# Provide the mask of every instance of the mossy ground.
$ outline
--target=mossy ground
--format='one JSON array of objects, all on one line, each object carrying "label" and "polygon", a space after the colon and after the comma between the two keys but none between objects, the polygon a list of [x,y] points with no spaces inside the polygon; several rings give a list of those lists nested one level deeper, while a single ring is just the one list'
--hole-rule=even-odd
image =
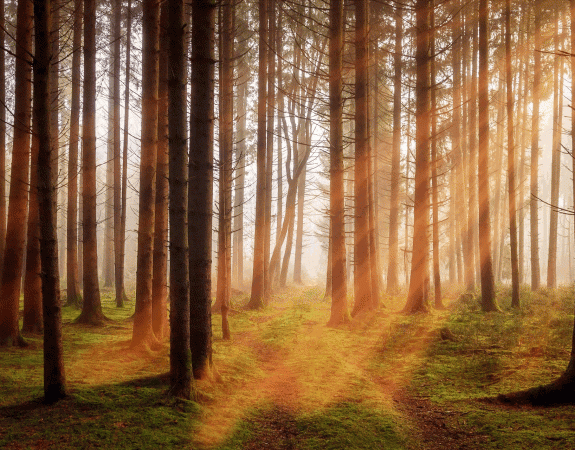
[{"label": "mossy ground", "polygon": [[[244,311],[241,307],[247,298],[235,298],[236,312],[231,315],[232,341],[221,340],[220,315],[214,315],[214,362],[220,381],[197,382],[198,402],[174,401],[167,396],[168,346],[156,352],[130,351],[132,303],[121,309],[115,307],[112,293],[102,295],[104,315],[115,320],[100,328],[72,324],[79,311],[64,307],[64,348],[69,397],[53,406],[42,405],[42,342],[40,337],[25,336],[31,346],[23,349],[0,349],[0,448],[103,448],[296,449],[451,448],[449,442],[456,442],[459,448],[575,448],[575,414],[570,407],[544,408],[509,408],[484,399],[499,394],[527,388],[554,380],[565,368],[569,355],[573,313],[573,292],[569,289],[533,293],[522,291],[522,310],[510,310],[507,290],[498,293],[503,313],[481,314],[477,298],[447,299],[448,310],[410,316],[399,313],[405,298],[383,298],[387,307],[353,320],[349,325],[335,329],[326,327],[330,308],[320,288],[295,288],[277,293],[266,308],[260,311]],[[442,328],[451,331],[449,340],[440,338]]]}]

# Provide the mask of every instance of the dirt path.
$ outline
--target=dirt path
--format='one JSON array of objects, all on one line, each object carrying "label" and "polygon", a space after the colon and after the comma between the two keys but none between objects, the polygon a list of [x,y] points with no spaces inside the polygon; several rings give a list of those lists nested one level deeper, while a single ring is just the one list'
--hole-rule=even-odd
[{"label": "dirt path", "polygon": [[[435,338],[441,317],[430,319],[422,316],[420,320],[408,322],[405,317],[397,313],[382,311],[364,317],[341,329],[332,329],[325,326],[329,316],[329,303],[315,303],[307,309],[297,300],[274,303],[261,315],[251,318],[257,326],[235,333],[233,344],[236,352],[252,355],[257,362],[257,368],[250,376],[234,379],[238,366],[228,366],[227,358],[223,354],[217,362],[225,386],[212,390],[213,397],[205,404],[204,413],[195,436],[195,444],[202,448],[213,448],[229,437],[240,420],[246,418],[256,407],[269,407],[269,412],[264,416],[255,418],[259,431],[258,442],[246,448],[261,448],[262,440],[266,441],[266,448],[294,448],[296,433],[293,418],[299,414],[320,411],[340,402],[350,400],[363,402],[368,407],[396,414],[421,435],[422,449],[458,448],[458,442],[470,444],[469,438],[456,429],[456,420],[446,423],[449,414],[432,407],[428,402],[408,396],[406,389],[414,372],[423,360],[426,348]],[[276,339],[268,337],[279,324],[283,325]],[[200,389],[210,391],[210,385],[204,384]]]}]

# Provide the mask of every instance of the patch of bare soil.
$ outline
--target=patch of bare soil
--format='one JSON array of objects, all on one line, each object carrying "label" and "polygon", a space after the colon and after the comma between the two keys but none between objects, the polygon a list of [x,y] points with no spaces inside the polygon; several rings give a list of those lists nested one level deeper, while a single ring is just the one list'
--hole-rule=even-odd
[{"label": "patch of bare soil", "polygon": [[413,450],[439,450],[480,449],[484,448],[488,437],[474,432],[462,429],[459,423],[463,418],[461,414],[453,411],[446,410],[435,405],[427,399],[412,396],[404,389],[397,392],[393,399],[397,407],[405,416],[410,418],[418,435],[413,441],[417,443]]},{"label": "patch of bare soil", "polygon": [[255,432],[253,438],[245,445],[244,449],[249,450],[259,450],[263,448],[270,450],[290,450],[298,448],[297,441],[298,434],[293,411],[282,407],[275,407],[263,415],[260,415],[248,420],[252,425]]}]

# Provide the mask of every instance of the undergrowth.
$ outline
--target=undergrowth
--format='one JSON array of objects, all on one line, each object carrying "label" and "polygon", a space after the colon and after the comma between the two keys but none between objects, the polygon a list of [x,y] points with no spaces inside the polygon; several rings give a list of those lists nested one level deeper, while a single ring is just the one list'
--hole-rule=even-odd
[{"label": "undergrowth", "polygon": [[[411,396],[425,400],[438,417],[446,417],[446,427],[461,435],[478,436],[482,439],[464,443],[462,448],[575,448],[575,413],[568,407],[538,409],[505,407],[488,400],[499,394],[528,388],[554,380],[564,369],[569,357],[573,316],[573,291],[565,288],[534,293],[523,289],[521,310],[511,310],[508,289],[501,288],[497,296],[503,312],[484,314],[479,309],[479,299],[472,296],[458,297],[455,291],[446,295],[447,310],[409,316],[399,313],[406,299],[398,296],[381,298],[386,307],[353,320],[350,324],[335,329],[326,327],[331,305],[323,296],[323,288],[299,288],[278,291],[264,310],[244,311],[245,295],[237,295],[230,318],[232,341],[221,340],[220,315],[213,314],[213,358],[219,381],[201,381],[196,384],[198,402],[174,400],[167,395],[169,362],[167,341],[159,352],[135,353],[129,349],[132,328],[133,302],[116,309],[112,292],[102,292],[103,313],[112,320],[100,328],[74,324],[79,311],[64,307],[64,344],[66,372],[70,396],[53,406],[42,405],[42,337],[25,335],[29,347],[22,349],[0,349],[0,448],[139,448],[258,449],[262,448],[327,449],[421,449],[422,436],[426,432],[401,404]],[[424,421],[428,411],[420,411]]]}]

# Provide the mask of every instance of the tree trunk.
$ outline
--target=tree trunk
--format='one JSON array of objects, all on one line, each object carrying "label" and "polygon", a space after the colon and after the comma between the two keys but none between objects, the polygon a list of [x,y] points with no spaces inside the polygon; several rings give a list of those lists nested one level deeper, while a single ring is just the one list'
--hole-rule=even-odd
[{"label": "tree trunk", "polygon": [[344,166],[342,117],[343,111],[342,86],[342,62],[344,29],[343,12],[343,3],[337,0],[331,0],[330,4],[329,47],[330,140],[330,243],[331,257],[329,261],[331,273],[331,293],[332,300],[330,317],[328,325],[333,326],[349,321],[349,315],[347,299],[346,253],[345,242],[344,209]]},{"label": "tree trunk", "polygon": [[188,221],[190,254],[189,255],[190,303],[190,338],[194,378],[211,377],[212,367],[211,296],[212,223],[213,179],[213,139],[214,117],[214,22],[216,4],[209,0],[192,0],[192,75],[191,79],[192,95],[190,122],[189,201]]},{"label": "tree trunk", "polygon": [[267,75],[267,114],[266,155],[265,188],[264,245],[264,283],[265,291],[264,296],[267,300],[271,294],[271,284],[269,281],[269,265],[270,259],[272,207],[273,173],[273,154],[274,130],[275,98],[275,39],[276,35],[275,26],[275,8],[276,4],[275,0],[268,0],[268,16],[269,26],[268,30],[267,61],[268,66]]},{"label": "tree trunk", "polygon": [[157,338],[162,341],[167,332],[167,308],[168,286],[167,280],[168,252],[167,246],[168,238],[168,181],[169,177],[168,132],[168,73],[167,69],[168,47],[168,37],[166,33],[168,16],[167,3],[162,3],[160,17],[160,43],[159,66],[158,103],[158,131],[156,171],[155,215],[153,253],[152,304],[152,327]]},{"label": "tree trunk", "polygon": [[82,172],[82,189],[83,265],[83,288],[84,298],[82,311],[76,322],[101,325],[105,318],[102,312],[98,279],[96,193],[96,137],[95,133],[96,115],[96,44],[95,40],[96,22],[96,9],[95,0],[84,0],[84,80],[83,121]]},{"label": "tree trunk", "polygon": [[152,302],[153,252],[155,215],[156,176],[157,160],[158,122],[159,48],[159,32],[160,4],[158,0],[145,0],[142,5],[143,11],[142,27],[143,31],[142,44],[142,110],[140,176],[137,267],[136,292],[136,302],[132,340],[132,347],[143,345],[155,346],[157,342],[152,326],[153,309]]},{"label": "tree trunk", "polygon": [[52,61],[51,45],[49,37],[51,9],[50,0],[34,0],[35,41],[34,80],[34,120],[37,126],[39,150],[37,171],[39,210],[42,218],[40,230],[41,235],[42,285],[44,328],[44,387],[45,401],[52,403],[66,396],[63,357],[62,330],[62,318],[59,288],[57,241],[56,230],[56,190],[57,180],[54,176],[53,165],[54,149],[51,138],[50,97],[49,93],[50,65]]},{"label": "tree trunk", "polygon": [[14,128],[9,200],[4,263],[2,270],[2,282],[0,286],[0,346],[15,346],[24,344],[18,327],[19,303],[26,235],[26,223],[28,203],[29,173],[30,165],[31,79],[32,70],[31,59],[33,20],[32,2],[25,0],[18,0],[17,10],[16,41],[15,83]]},{"label": "tree trunk", "polygon": [[417,0],[415,13],[416,13],[417,40],[416,53],[416,142],[414,210],[414,227],[411,278],[407,303],[404,309],[407,312],[428,311],[428,266],[429,252],[428,237],[429,215],[429,169],[430,115],[430,73],[429,40],[429,19],[431,0]]},{"label": "tree trunk", "polygon": [[371,294],[370,254],[369,239],[368,156],[368,103],[367,99],[368,85],[368,42],[369,38],[368,27],[368,2],[364,0],[355,0],[356,14],[355,52],[355,168],[354,183],[355,211],[354,242],[354,306],[352,312],[352,316],[371,308],[372,303]]},{"label": "tree trunk", "polygon": [[[549,239],[548,255],[547,278],[547,288],[555,288],[557,283],[557,257],[558,223],[559,190],[561,166],[561,155],[562,151],[561,146],[562,124],[562,100],[559,99],[559,89],[560,81],[559,72],[562,65],[560,62],[563,58],[556,56],[553,59],[553,124],[551,181],[550,216]],[[554,7],[554,48],[555,54],[558,55],[559,49],[559,6],[557,3]],[[561,75],[561,82],[564,80]]]},{"label": "tree trunk", "polygon": [[240,19],[238,26],[239,41],[236,51],[236,59],[238,60],[237,79],[238,84],[237,107],[237,117],[238,119],[236,137],[236,157],[235,157],[237,173],[235,177],[234,212],[234,223],[233,227],[234,231],[233,256],[234,277],[239,289],[244,289],[243,242],[243,225],[244,221],[243,217],[244,199],[246,142],[247,114],[247,99],[249,76],[249,69],[246,61],[248,48],[246,36],[247,28],[246,22]]},{"label": "tree trunk", "polygon": [[276,40],[275,45],[277,57],[277,70],[276,74],[277,90],[278,117],[277,132],[277,140],[278,144],[277,157],[277,212],[276,235],[276,245],[279,238],[282,224],[283,214],[283,159],[281,118],[284,114],[283,108],[284,102],[283,83],[282,79],[283,75],[283,66],[282,61],[283,55],[282,48],[283,44],[282,15],[282,9],[280,5],[278,12],[278,23],[276,29]]},{"label": "tree trunk", "polygon": [[430,50],[431,54],[430,65],[430,86],[431,90],[430,94],[431,126],[431,173],[432,195],[432,213],[433,221],[432,230],[433,252],[434,303],[436,309],[444,309],[442,298],[439,251],[439,201],[438,172],[437,170],[439,162],[438,157],[438,145],[436,88],[436,76],[435,57],[436,51],[435,38],[435,25],[434,0],[431,0],[430,23]]},{"label": "tree trunk", "polygon": [[188,192],[186,130],[186,68],[184,0],[167,0],[168,22],[166,35],[169,40],[168,51],[168,83],[170,87],[168,91],[169,99],[168,109],[169,137],[169,177],[170,263],[170,395],[187,399],[192,396],[192,371],[190,347],[190,302],[187,221]]},{"label": "tree trunk", "polygon": [[258,71],[257,150],[256,160],[257,164],[255,227],[254,238],[254,253],[251,295],[248,305],[250,309],[263,308],[265,301],[265,256],[264,251],[265,229],[266,166],[266,126],[267,106],[266,102],[267,92],[267,60],[268,54],[267,50],[268,30],[268,0],[259,0],[259,54]]},{"label": "tree trunk", "polygon": [[396,294],[398,287],[398,276],[397,272],[398,264],[398,239],[399,217],[399,194],[400,172],[401,142],[401,103],[402,52],[403,28],[402,5],[395,4],[395,37],[394,60],[394,85],[392,155],[391,166],[389,229],[389,259],[387,275],[387,293],[390,295]]},{"label": "tree trunk", "polygon": [[29,206],[27,230],[27,238],[24,283],[23,287],[24,293],[24,314],[22,331],[25,333],[42,333],[43,329],[42,306],[42,291],[41,268],[40,245],[40,228],[38,196],[38,158],[39,138],[36,120],[36,116],[33,117],[33,127],[31,153],[30,187],[29,198]]},{"label": "tree trunk", "polygon": [[479,243],[481,271],[481,300],[482,310],[485,312],[498,310],[495,298],[495,291],[491,252],[491,229],[489,199],[489,100],[488,83],[489,79],[488,68],[488,18],[489,10],[487,0],[480,0],[479,5],[479,78],[478,95],[479,117],[478,176],[479,230]]},{"label": "tree trunk", "polygon": [[477,213],[478,209],[477,194],[477,109],[477,62],[478,50],[477,25],[474,13],[470,15],[472,39],[473,43],[471,69],[470,91],[468,113],[468,140],[469,144],[468,149],[468,177],[469,195],[468,214],[467,237],[467,257],[469,261],[468,271],[466,279],[467,289],[470,292],[475,290],[477,263],[475,232],[477,225]]},{"label": "tree trunk", "polygon": [[532,291],[538,291],[540,284],[539,243],[539,234],[538,225],[539,221],[538,212],[538,197],[539,193],[538,184],[539,148],[539,109],[541,86],[541,48],[540,11],[534,6],[535,11],[534,38],[535,45],[534,50],[534,65],[532,121],[531,148],[530,177],[530,218],[531,240],[531,287]]},{"label": "tree trunk", "polygon": [[[306,172],[307,163],[303,168],[302,172],[298,179],[297,198],[297,225],[294,258],[294,271],[293,278],[295,284],[302,284],[302,267],[303,245],[304,212],[305,202],[305,188]],[[304,145],[306,149],[306,153],[311,144],[309,132],[309,124],[306,123],[304,132],[305,136]],[[302,159],[305,155],[300,152]]]},{"label": "tree trunk", "polygon": [[512,85],[511,40],[511,13],[510,0],[506,0],[505,7],[505,29],[506,67],[506,72],[508,131],[508,171],[509,193],[509,209],[510,231],[511,255],[512,289],[512,307],[520,308],[519,287],[519,274],[517,244],[516,203],[515,159],[514,126],[514,109]]},{"label": "tree trunk", "polygon": [[228,313],[230,306],[230,291],[229,264],[231,248],[231,212],[232,162],[233,134],[233,68],[232,64],[233,52],[233,16],[232,5],[230,1],[226,1],[221,6],[220,39],[220,95],[219,158],[220,165],[219,176],[219,210],[217,292],[216,303],[219,307],[222,317],[222,329],[223,339],[229,340],[231,338],[228,320]]},{"label": "tree trunk", "polygon": [[124,109],[124,130],[123,139],[122,164],[121,206],[119,235],[115,235],[116,242],[115,263],[115,280],[116,302],[116,307],[122,307],[126,298],[124,283],[125,238],[126,232],[127,189],[127,162],[129,134],[128,131],[130,105],[129,107],[130,79],[131,33],[132,13],[131,0],[128,0],[127,8],[126,43],[126,55]]},{"label": "tree trunk", "polygon": [[67,239],[67,279],[67,305],[79,308],[82,301],[79,284],[78,259],[78,154],[81,80],[81,53],[83,0],[75,0],[74,5],[72,72],[72,84],[70,120],[70,130],[68,160]]}]

